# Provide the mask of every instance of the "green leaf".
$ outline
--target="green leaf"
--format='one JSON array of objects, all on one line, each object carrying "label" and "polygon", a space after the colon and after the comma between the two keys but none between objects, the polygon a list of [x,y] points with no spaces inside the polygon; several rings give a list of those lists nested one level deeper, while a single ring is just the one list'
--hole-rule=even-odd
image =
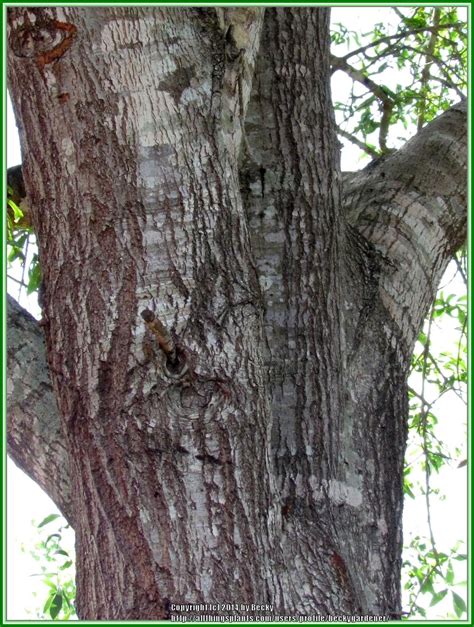
[{"label": "green leaf", "polygon": [[24,263],[25,261],[25,256],[22,250],[15,245],[13,246],[12,246],[7,258],[8,263],[10,264],[17,259],[21,259]]},{"label": "green leaf", "polygon": [[59,549],[55,551],[55,554],[62,555],[68,557],[69,557],[69,554],[65,551],[63,549]]},{"label": "green leaf", "polygon": [[12,209],[14,216],[15,221],[17,221],[24,217],[24,215],[20,207],[10,198],[7,201],[7,205]]},{"label": "green leaf", "polygon": [[426,579],[422,586],[421,586],[420,590],[423,594],[428,592],[432,594],[434,596],[435,592],[433,588],[433,583],[431,577],[427,579]]},{"label": "green leaf", "polygon": [[39,264],[32,262],[29,271],[29,279],[27,289],[27,293],[28,295],[39,289],[41,281],[41,272]]},{"label": "green leaf", "polygon": [[48,613],[52,602],[57,593],[57,587],[55,587],[53,591],[51,591],[50,595],[49,595],[43,608],[43,611],[45,614]]},{"label": "green leaf", "polygon": [[453,566],[451,561],[449,561],[448,564],[445,580],[449,585],[454,585],[454,573]]},{"label": "green leaf", "polygon": [[417,605],[415,605],[415,608],[416,612],[420,614],[421,616],[426,617],[426,610],[423,608]]},{"label": "green leaf", "polygon": [[412,488],[411,490],[412,484],[406,480],[404,482],[403,488],[404,494],[409,496],[410,498],[415,499],[415,495],[412,490]]},{"label": "green leaf", "polygon": [[61,567],[60,565],[60,570],[65,570],[71,566],[73,562],[71,561],[73,560],[67,560]]},{"label": "green leaf", "polygon": [[47,548],[47,544],[50,543],[48,542],[54,538],[56,538],[61,539],[61,535],[58,533],[54,533],[49,535],[44,543],[44,547]]},{"label": "green leaf", "polygon": [[55,619],[58,615],[61,610],[63,602],[62,592],[58,589],[58,591],[52,600],[49,608],[49,612],[52,619]]},{"label": "green leaf", "polygon": [[418,340],[423,346],[424,346],[427,340],[427,338],[426,334],[422,331],[419,333]]},{"label": "green leaf", "polygon": [[41,521],[37,526],[39,528],[40,528],[46,525],[60,517],[60,515],[58,514],[50,514]]},{"label": "green leaf", "polygon": [[453,591],[452,590],[453,605],[456,615],[459,619],[461,617],[463,613],[466,613],[467,607],[466,609],[466,604],[463,598],[459,595]]},{"label": "green leaf", "polygon": [[23,248],[25,246],[27,238],[28,238],[28,233],[22,232],[24,231],[19,231],[19,236],[17,239],[13,239],[13,245],[19,248]]},{"label": "green leaf", "polygon": [[430,604],[430,608],[431,607],[442,601],[448,592],[448,589],[445,589],[441,591],[433,594],[432,600]]}]

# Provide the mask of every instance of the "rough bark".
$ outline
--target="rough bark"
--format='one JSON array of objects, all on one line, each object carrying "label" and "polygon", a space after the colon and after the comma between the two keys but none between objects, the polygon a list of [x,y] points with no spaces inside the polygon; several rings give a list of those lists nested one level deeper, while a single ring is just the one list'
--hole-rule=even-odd
[{"label": "rough bark", "polygon": [[[292,594],[295,606],[313,610],[304,585],[323,563],[327,578],[320,576],[326,597],[341,605],[341,590],[351,611],[397,615],[400,605],[402,478],[407,409],[406,376],[413,344],[437,284],[453,252],[466,237],[466,112],[462,104],[445,114],[387,162],[385,169],[376,164],[349,180],[342,190],[344,214],[339,215],[337,197],[338,171],[328,146],[335,146],[328,95],[321,103],[321,86],[314,79],[314,54],[308,50],[304,29],[290,12],[283,10],[268,15],[246,126],[252,158],[247,160],[242,179],[242,192],[251,224],[253,243],[266,304],[265,322],[274,426],[273,443],[279,492],[283,503],[286,534],[283,540],[293,580],[301,583]],[[411,250],[401,252],[397,238],[403,218],[410,221]],[[402,216],[402,196],[415,197],[418,203]],[[437,186],[426,184],[445,163],[446,169]],[[288,41],[294,64],[288,68],[284,53]],[[374,231],[385,236],[385,248],[369,234]],[[390,308],[387,294],[398,294]],[[331,586],[331,572],[342,585]],[[414,282],[403,281],[408,271]],[[322,598],[321,590],[310,598]],[[451,231],[439,224],[452,225]]]},{"label": "rough bark", "polygon": [[[358,614],[363,608],[346,565],[348,547],[342,546],[338,540],[331,497],[333,489],[338,490],[340,457],[339,443],[343,414],[343,396],[342,305],[345,291],[344,262],[346,235],[340,199],[340,180],[334,123],[329,92],[329,65],[328,12],[323,18],[314,12],[278,10],[267,14],[252,105],[247,125],[254,163],[248,160],[243,182],[243,195],[251,223],[251,231],[266,305],[265,326],[268,347],[267,358],[274,421],[273,448],[283,521],[280,540],[287,569],[285,607],[292,612]],[[318,41],[318,47],[308,46],[308,41]],[[257,176],[257,184],[251,184],[252,173]]]},{"label": "rough bark", "polygon": [[466,240],[467,214],[467,102],[463,101],[452,107],[420,132],[400,150],[390,156],[376,161],[362,171],[353,175],[347,184],[344,199],[348,220],[367,241],[382,255],[384,266],[380,287],[383,304],[403,336],[403,353],[410,354],[426,311],[433,298],[447,262]]},{"label": "rough bark", "polygon": [[[262,382],[259,321],[261,302],[239,195],[235,156],[240,136],[239,109],[250,90],[246,86],[258,39],[260,11],[251,9],[238,13],[246,26],[232,34],[246,53],[232,60],[225,22],[233,12],[124,9],[110,10],[65,9],[12,12],[13,38],[25,38],[24,14],[36,19],[31,32],[68,28],[79,34],[59,64],[43,64],[40,57],[15,56],[11,66],[27,72],[30,87],[15,104],[24,122],[36,120],[22,137],[26,178],[36,184],[29,190],[43,273],[45,333],[54,388],[58,398],[70,460],[77,545],[78,615],[100,618],[157,618],[168,615],[168,601],[229,599],[269,601],[269,544],[274,515],[268,447],[270,419]],[[173,369],[147,335],[140,313],[149,307],[177,335],[180,368]],[[39,166],[53,160],[59,166],[53,171]],[[45,115],[45,100],[55,108],[54,115]],[[263,558],[250,568],[249,556],[258,554]],[[21,74],[12,71],[12,93]],[[232,571],[221,567],[232,562]]]},{"label": "rough bark", "polygon": [[[275,613],[399,615],[400,606],[402,475],[406,430],[406,375],[412,346],[440,274],[465,234],[464,160],[465,112],[459,106],[425,129],[401,152],[351,178],[343,198],[330,96],[328,11],[320,9],[271,9],[264,16],[260,9],[68,8],[9,9],[9,78],[25,158],[24,171],[43,272],[45,339],[54,394],[58,402],[62,437],[55,426],[42,438],[42,421],[31,418],[23,437],[33,442],[31,455],[22,455],[21,427],[31,412],[34,393],[47,403],[48,380],[12,397],[10,449],[31,475],[52,491],[41,465],[49,456],[55,469],[67,464],[54,499],[73,521],[77,536],[78,612],[82,619],[155,619],[169,616],[170,602],[272,603]],[[37,332],[11,307],[35,351],[31,375],[35,377],[42,358]],[[437,187],[425,181],[442,168],[448,179]],[[435,161],[441,150],[453,159]],[[421,151],[427,168],[417,167]],[[416,280],[402,280],[409,270]]]},{"label": "rough bark", "polygon": [[8,452],[20,468],[37,482],[72,524],[72,508],[68,458],[67,449],[61,432],[59,416],[51,384],[46,355],[43,332],[35,319],[18,305],[14,299],[7,295],[7,389],[8,423],[7,440]]}]

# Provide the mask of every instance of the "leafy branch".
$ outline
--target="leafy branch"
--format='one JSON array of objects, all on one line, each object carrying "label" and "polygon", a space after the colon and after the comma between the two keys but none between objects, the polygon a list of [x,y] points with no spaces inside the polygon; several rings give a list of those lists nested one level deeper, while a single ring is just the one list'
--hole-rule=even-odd
[{"label": "leafy branch", "polygon": [[66,550],[67,535],[72,532],[64,519],[58,514],[50,514],[41,521],[36,527],[40,539],[29,553],[40,566],[40,572],[33,575],[40,578],[46,589],[46,597],[41,610],[37,612],[37,618],[44,620],[68,620],[77,618],[74,605],[75,594],[74,571],[74,556],[70,556],[70,549]]},{"label": "leafy branch", "polygon": [[[34,240],[34,235],[29,214],[23,202],[26,196],[24,189],[21,166],[16,166],[8,170],[7,201],[7,260],[8,278],[16,282],[19,286],[18,298],[20,297],[22,290],[26,288],[26,293],[30,294],[38,290],[41,279],[41,275],[37,252],[29,254],[30,246]],[[10,272],[19,265],[20,278],[14,277]]]},{"label": "leafy branch", "polygon": [[[408,138],[409,133],[400,132],[402,127],[407,131],[410,125],[419,130],[428,122],[461,99],[465,99],[467,87],[467,24],[459,19],[457,7],[417,7],[414,11],[400,8],[390,9],[398,15],[398,24],[393,32],[387,32],[390,27],[385,23],[376,24],[372,31],[361,36],[340,24],[333,30],[332,39],[338,50],[344,45],[347,50],[337,54],[335,50],[331,56],[332,72],[342,71],[354,87],[347,89],[346,100],[335,103],[338,132],[365,154],[373,158],[390,152]],[[377,131],[377,139],[372,138]],[[369,39],[365,43],[361,38]],[[365,90],[361,96],[361,87]]]},{"label": "leafy branch", "polygon": [[[425,325],[425,330],[420,333],[419,342],[421,349],[412,359],[412,371],[420,377],[420,382],[413,381],[409,388],[410,406],[410,436],[409,452],[405,465],[404,480],[405,494],[414,499],[418,491],[424,495],[426,515],[427,539],[417,536],[405,547],[404,576],[404,588],[410,594],[407,605],[410,618],[427,616],[426,603],[420,604],[420,595],[431,595],[430,607],[436,605],[450,596],[455,618],[461,618],[467,611],[464,596],[456,588],[463,584],[456,581],[454,563],[465,561],[465,554],[459,552],[460,542],[451,548],[449,552],[440,551],[433,527],[432,497],[440,492],[432,486],[433,472],[439,473],[444,465],[454,463],[456,469],[465,466],[466,460],[460,460],[461,451],[457,449],[453,455],[435,433],[437,423],[436,404],[446,394],[456,394],[465,403],[466,364],[463,358],[466,342],[465,332],[467,316],[466,299],[464,295],[444,294],[447,285],[440,288]],[[434,325],[450,319],[457,321],[458,338],[454,356],[445,352],[437,350],[432,340]],[[466,249],[457,254],[457,262],[452,263],[457,269],[456,276],[464,280],[464,275],[458,271],[460,267],[463,271],[466,261]],[[422,483],[415,488],[412,477],[416,475],[419,467],[422,473]],[[421,440],[418,453],[415,443],[417,434]],[[438,394],[433,395],[437,388]]]},{"label": "leafy branch", "polygon": [[434,34],[444,29],[454,28],[458,28],[462,29],[464,25],[460,22],[454,22],[443,24],[427,25],[417,28],[406,29],[394,34],[381,37],[372,42],[357,49],[351,51],[342,57],[345,60],[365,53],[372,48],[377,47],[382,44],[390,42],[394,40],[400,41],[416,34],[430,32]]},{"label": "leafy branch", "polygon": [[437,39],[440,23],[441,10],[435,7],[434,12],[433,25],[430,38],[426,50],[426,57],[424,66],[421,74],[420,85],[420,94],[419,109],[420,109],[417,127],[418,132],[423,127],[425,120],[426,101],[428,96],[430,73],[430,67],[433,61],[431,59],[434,55],[436,49]]}]

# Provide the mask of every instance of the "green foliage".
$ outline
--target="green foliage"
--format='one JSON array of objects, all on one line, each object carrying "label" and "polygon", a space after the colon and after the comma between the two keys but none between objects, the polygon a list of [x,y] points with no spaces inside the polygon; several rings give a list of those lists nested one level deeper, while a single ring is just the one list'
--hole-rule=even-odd
[{"label": "green foliage", "polygon": [[[345,101],[335,103],[336,115],[341,135],[357,146],[362,152],[374,157],[388,153],[411,135],[413,129],[418,130],[456,102],[466,97],[467,85],[467,25],[460,17],[460,7],[386,7],[387,20],[376,24],[371,31],[359,34],[338,23],[334,24],[332,33],[333,53],[332,62],[333,72],[341,70],[350,80]],[[367,8],[369,16],[372,8]]]},{"label": "green foliage", "polygon": [[37,526],[39,528],[40,528],[46,525],[60,517],[60,515],[58,514],[50,514],[40,522]]},{"label": "green foliage", "polygon": [[10,274],[7,277],[18,284],[20,289],[26,289],[27,294],[31,294],[38,291],[41,280],[41,274],[37,252],[29,253],[36,242],[30,222],[21,207],[15,202],[13,189],[7,185],[7,272],[10,273],[15,267],[20,269],[21,279],[15,278]]},{"label": "green foliage", "polygon": [[66,521],[58,514],[50,514],[34,527],[39,538],[30,554],[40,567],[40,572],[31,576],[39,577],[44,585],[44,597],[41,603],[41,608],[37,609],[36,618],[43,620],[67,620],[77,618],[74,605],[75,594],[74,571],[74,558],[70,549],[66,550],[69,535],[73,533]]},{"label": "green foliage", "polygon": [[[458,565],[465,562],[467,556],[461,550],[463,545],[458,541],[447,553],[439,550],[432,523],[432,511],[433,499],[444,500],[444,495],[432,485],[434,478],[450,466],[455,472],[466,465],[466,452],[459,444],[449,448],[448,443],[439,437],[439,427],[442,420],[440,409],[442,402],[453,404],[454,397],[466,405],[467,391],[467,298],[463,292],[466,288],[466,249],[459,252],[452,263],[455,273],[453,280],[439,290],[429,316],[420,334],[412,360],[409,395],[409,440],[404,475],[405,495],[410,498],[424,498],[426,510],[426,537],[415,536],[405,548],[404,574],[403,578],[409,618],[467,618],[465,582],[457,581],[459,572],[465,570]],[[435,616],[430,608],[442,603],[441,613]],[[442,338],[449,334],[451,347],[447,350]]]},{"label": "green foliage", "polygon": [[410,603],[410,618],[428,618],[432,613],[429,609],[444,601],[448,608],[445,612],[444,619],[467,619],[466,590],[466,581],[457,581],[455,573],[455,562],[467,562],[467,555],[459,552],[460,543],[456,544],[448,554],[434,550],[425,539],[416,536],[410,543],[406,551],[407,558],[403,564],[406,575],[404,588],[407,592]]}]

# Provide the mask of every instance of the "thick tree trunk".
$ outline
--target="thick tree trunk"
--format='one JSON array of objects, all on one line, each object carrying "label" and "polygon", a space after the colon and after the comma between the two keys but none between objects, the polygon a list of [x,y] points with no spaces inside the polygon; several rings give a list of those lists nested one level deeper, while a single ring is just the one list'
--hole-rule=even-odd
[{"label": "thick tree trunk", "polygon": [[[411,349],[437,279],[465,230],[461,172],[454,179],[449,209],[438,191],[434,228],[424,227],[424,212],[402,211],[412,187],[402,175],[411,153],[394,156],[393,182],[376,168],[353,178],[344,204],[330,97],[328,11],[323,9],[270,9],[242,8],[64,8],[9,9],[9,80],[21,136],[26,181],[43,271],[44,326],[50,374],[60,413],[61,447],[53,436],[34,439],[40,420],[28,428],[39,467],[48,454],[55,469],[66,463],[65,484],[53,495],[73,523],[77,536],[77,613],[87,619],[155,619],[169,617],[171,603],[269,603],[277,614],[380,614],[396,616],[400,611],[402,475],[406,430],[406,377]],[[31,409],[32,392],[12,392],[10,447],[15,458],[51,493],[51,483],[21,451],[21,422]],[[404,237],[414,243],[423,234],[424,254],[408,256],[429,281],[423,286],[399,281],[406,264],[394,238],[378,236],[381,222],[399,228],[405,219]],[[417,203],[431,211],[429,191],[417,185]],[[378,189],[380,216],[374,215],[372,189]],[[22,315],[11,306],[12,321],[21,326]],[[46,381],[42,389],[45,404],[51,402]],[[399,197],[390,192],[400,182]]]}]

